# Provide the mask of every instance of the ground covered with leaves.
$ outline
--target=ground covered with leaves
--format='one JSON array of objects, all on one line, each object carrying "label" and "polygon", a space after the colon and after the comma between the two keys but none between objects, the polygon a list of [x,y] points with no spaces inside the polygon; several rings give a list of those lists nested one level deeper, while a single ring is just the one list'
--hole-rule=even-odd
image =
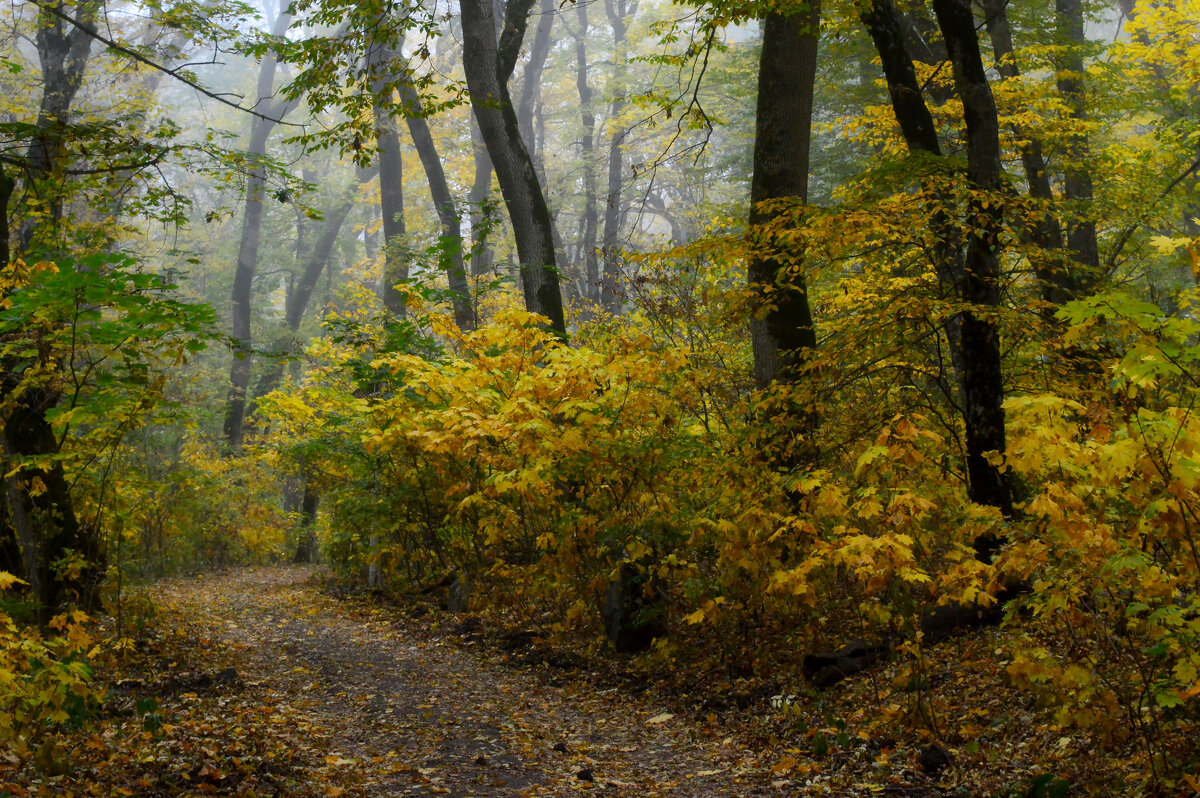
[{"label": "ground covered with leaves", "polygon": [[[0,767],[0,796],[169,795],[558,795],[586,792],[608,795],[818,795],[861,796],[1129,794],[1119,780],[1120,760],[1096,760],[1087,739],[1058,730],[1037,706],[1004,705],[1003,664],[988,656],[998,631],[974,632],[931,653],[937,663],[915,680],[895,666],[875,670],[823,693],[779,694],[777,683],[714,679],[706,686],[690,675],[648,672],[629,659],[586,655],[542,638],[536,629],[498,624],[496,618],[445,614],[426,602],[401,606],[333,595],[307,568],[255,568],[162,582],[152,588],[153,611],[127,651],[98,669],[105,697],[85,726],[43,736],[29,757],[10,756]],[[930,720],[943,744],[933,744]]]}]

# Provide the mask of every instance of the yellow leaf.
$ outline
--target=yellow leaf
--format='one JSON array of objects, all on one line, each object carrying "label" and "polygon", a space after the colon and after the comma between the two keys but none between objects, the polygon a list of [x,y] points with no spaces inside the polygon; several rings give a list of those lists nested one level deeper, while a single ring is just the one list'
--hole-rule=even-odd
[{"label": "yellow leaf", "polygon": [[0,590],[8,588],[15,584],[26,585],[28,583],[5,571],[0,571]]}]

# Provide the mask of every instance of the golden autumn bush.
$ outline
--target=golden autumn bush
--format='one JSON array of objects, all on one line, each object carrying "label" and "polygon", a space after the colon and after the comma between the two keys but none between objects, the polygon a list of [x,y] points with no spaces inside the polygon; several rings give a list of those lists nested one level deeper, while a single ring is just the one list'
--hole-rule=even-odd
[{"label": "golden autumn bush", "polygon": [[[90,684],[92,673],[90,661],[99,651],[88,628],[88,617],[77,610],[51,619],[44,633],[32,627],[18,625],[7,612],[0,611],[0,745],[19,756],[27,756],[42,734],[59,725],[82,722],[99,697]],[[6,590],[21,581],[7,573],[0,572],[0,590]]]}]

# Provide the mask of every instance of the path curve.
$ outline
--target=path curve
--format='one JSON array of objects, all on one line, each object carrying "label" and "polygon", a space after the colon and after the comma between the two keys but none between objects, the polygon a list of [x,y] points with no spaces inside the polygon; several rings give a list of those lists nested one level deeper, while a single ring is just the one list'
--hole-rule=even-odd
[{"label": "path curve", "polygon": [[227,646],[243,679],[266,683],[293,696],[294,707],[323,738],[327,760],[363,769],[364,795],[538,796],[592,794],[630,796],[748,796],[784,794],[753,751],[686,717],[669,715],[649,699],[594,687],[583,673],[553,687],[530,671],[502,665],[468,647],[420,631],[395,612],[364,613],[322,594],[306,568],[255,568],[160,584],[158,598],[211,629],[214,639]]}]

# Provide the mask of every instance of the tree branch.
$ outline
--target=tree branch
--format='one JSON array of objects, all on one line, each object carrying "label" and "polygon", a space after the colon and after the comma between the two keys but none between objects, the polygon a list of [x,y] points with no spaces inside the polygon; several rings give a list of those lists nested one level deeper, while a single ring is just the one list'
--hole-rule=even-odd
[{"label": "tree branch", "polygon": [[276,124],[305,128],[305,124],[288,122],[254,110],[224,97],[205,88],[197,82],[138,53],[101,34],[93,27],[73,18],[57,8],[41,0],[30,0],[31,3],[45,12],[66,22],[88,36],[103,44],[109,49],[165,74],[210,98],[237,110]]}]

